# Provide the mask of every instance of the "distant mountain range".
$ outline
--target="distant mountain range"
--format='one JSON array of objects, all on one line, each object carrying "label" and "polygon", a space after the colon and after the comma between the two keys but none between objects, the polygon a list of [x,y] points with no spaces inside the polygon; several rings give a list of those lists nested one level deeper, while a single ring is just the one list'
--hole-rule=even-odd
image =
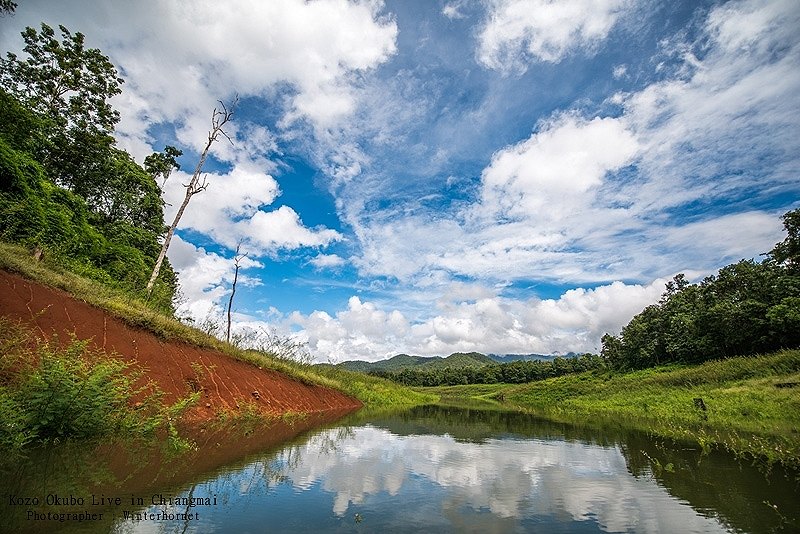
[{"label": "distant mountain range", "polygon": [[458,352],[445,357],[436,356],[427,357],[403,354],[399,354],[391,358],[374,362],[369,362],[361,360],[355,360],[347,361],[336,364],[337,367],[341,367],[352,371],[368,373],[379,371],[399,371],[410,368],[457,368],[474,366],[478,367],[498,363],[507,363],[524,360],[541,360],[550,361],[558,356],[567,357],[575,356],[575,353],[560,354],[556,353],[547,355],[541,354],[508,354],[500,355],[494,354],[486,355],[478,352],[462,353]]}]

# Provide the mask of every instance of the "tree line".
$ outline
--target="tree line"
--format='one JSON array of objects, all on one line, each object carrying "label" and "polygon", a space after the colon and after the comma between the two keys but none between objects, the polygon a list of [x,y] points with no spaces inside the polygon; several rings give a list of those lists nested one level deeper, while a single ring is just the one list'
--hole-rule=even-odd
[{"label": "tree line", "polygon": [[602,356],[612,368],[621,370],[638,369],[674,362],[695,363],[716,359],[770,352],[784,348],[800,348],[800,209],[794,209],[782,217],[788,236],[764,256],[763,261],[743,260],[720,269],[717,275],[709,276],[698,283],[690,284],[682,273],[668,283],[659,302],[647,307],[624,327],[618,336],[607,334],[602,338]]},{"label": "tree line", "polygon": [[534,360],[463,367],[436,367],[408,368],[398,371],[373,371],[368,373],[409,386],[429,387],[433,386],[501,383],[523,383],[561,376],[605,367],[605,361],[601,356],[588,354],[567,358],[558,356],[551,361]]}]

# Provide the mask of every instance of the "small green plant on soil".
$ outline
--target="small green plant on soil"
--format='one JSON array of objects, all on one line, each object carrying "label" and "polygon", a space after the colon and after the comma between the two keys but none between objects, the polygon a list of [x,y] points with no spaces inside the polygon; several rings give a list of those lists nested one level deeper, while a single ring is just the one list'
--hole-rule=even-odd
[{"label": "small green plant on soil", "polygon": [[111,357],[103,352],[90,349],[86,341],[72,339],[63,344],[56,338],[40,339],[22,325],[0,318],[0,449],[20,452],[26,446],[74,439],[83,440],[115,436],[147,437],[164,427],[173,435],[174,424],[186,408],[197,400],[197,395],[191,395],[168,407],[162,405],[163,394],[152,383],[143,381],[143,371],[126,362]]},{"label": "small green plant on soil", "polygon": [[293,411],[291,410],[286,412],[281,415],[281,420],[290,426],[293,426],[297,423],[303,421],[308,418],[308,413],[299,411]]},{"label": "small green plant on soil", "polygon": [[244,402],[237,405],[237,409],[226,408],[218,409],[212,425],[215,429],[222,429],[240,432],[245,435],[249,435],[255,431],[259,426],[267,425],[275,421],[276,417],[275,415],[261,410],[255,402]]}]

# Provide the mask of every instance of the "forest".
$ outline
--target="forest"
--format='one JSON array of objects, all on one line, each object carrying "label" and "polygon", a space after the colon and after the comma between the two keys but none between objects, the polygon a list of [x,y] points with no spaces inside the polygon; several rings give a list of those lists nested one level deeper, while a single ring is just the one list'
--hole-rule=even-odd
[{"label": "forest", "polygon": [[23,32],[27,57],[23,59],[11,53],[0,60],[0,240],[24,245],[37,257],[45,256],[54,264],[146,300],[155,309],[172,315],[178,288],[177,276],[166,260],[152,291],[146,291],[146,285],[161,248],[160,242],[167,229],[164,224],[164,206],[157,178],[164,178],[178,165],[175,158],[182,153],[171,147],[147,157],[142,167],[130,154],[116,146],[113,130],[121,117],[108,100],[120,93],[123,82],[110,60],[98,50],[85,48],[83,35],[59,26],[61,40],[50,26],[42,23],[40,32],[30,27]]},{"label": "forest", "polygon": [[640,369],[673,362],[696,363],[732,357],[766,353],[785,348],[797,348],[800,344],[800,208],[783,214],[783,222],[788,236],[762,257],[764,261],[744,260],[721,268],[718,273],[691,285],[681,273],[668,283],[660,300],[637,315],[623,328],[619,336],[607,334],[602,339],[602,356],[612,368],[622,370]]}]

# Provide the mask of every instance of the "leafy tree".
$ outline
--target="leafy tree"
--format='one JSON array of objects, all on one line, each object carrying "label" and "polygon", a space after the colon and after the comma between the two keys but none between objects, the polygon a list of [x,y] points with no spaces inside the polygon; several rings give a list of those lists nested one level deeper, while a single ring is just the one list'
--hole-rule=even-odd
[{"label": "leafy tree", "polygon": [[10,0],[0,0],[0,13],[4,12],[9,13],[13,13],[17,6],[17,4]]},{"label": "leafy tree", "polygon": [[647,307],[624,327],[619,337],[607,334],[602,338],[603,347],[602,354],[613,367],[621,369],[636,369],[675,361],[696,362],[800,346],[800,210],[793,210],[782,216],[788,234],[785,240],[777,244],[764,261],[744,260],[721,268],[717,275],[708,277],[698,284],[689,284],[681,274],[666,285],[666,290],[658,303]]},{"label": "leafy tree", "polygon": [[777,244],[769,254],[774,261],[784,265],[796,272],[800,271],[800,209],[795,209],[783,215],[784,226],[788,233],[787,238],[783,241]]},{"label": "leafy tree", "polygon": [[123,82],[110,60],[97,49],[86,48],[83,33],[73,33],[60,25],[61,41],[56,36],[56,32],[46,24],[42,23],[40,32],[29,26],[23,32],[25,59],[9,52],[5,59],[0,59],[0,87],[14,97],[24,106],[39,116],[42,122],[34,155],[44,166],[48,178],[88,199],[105,188],[107,160],[113,159],[114,127],[119,120],[119,114],[110,104],[110,99],[121,92],[120,86]]},{"label": "leafy tree", "polygon": [[85,35],[80,32],[73,34],[63,26],[59,26],[63,41],[57,40],[54,29],[42,22],[40,32],[29,26],[22,33],[28,58],[24,60],[9,52],[6,59],[0,59],[0,83],[4,89],[13,95],[33,111],[49,117],[61,128],[78,128],[111,135],[120,115],[112,108],[108,100],[121,92],[120,86],[123,82],[110,60],[97,49],[85,49]]},{"label": "leafy tree", "polygon": [[156,181],[160,178],[162,181],[161,187],[163,187],[173,170],[179,170],[180,166],[177,162],[177,158],[181,156],[183,152],[175,147],[167,145],[162,153],[156,152],[146,157],[144,161],[144,168],[152,177]]},{"label": "leafy tree", "polygon": [[[159,252],[158,236],[163,230],[162,202],[156,182],[123,151],[116,149],[96,154],[90,163],[106,178],[106,188],[94,190],[87,200],[47,179],[47,172],[36,155],[41,138],[47,133],[46,119],[28,109],[12,96],[0,89],[0,211],[0,238],[45,250],[47,258],[75,272],[134,293],[141,291],[150,273],[150,266]],[[169,264],[165,264],[149,303],[153,306],[172,313],[172,302],[177,290],[177,279]]]},{"label": "leafy tree", "polygon": [[98,164],[99,172],[106,177],[105,185],[86,192],[87,200],[102,217],[103,222],[109,223],[124,221],[135,227],[142,228],[154,236],[160,235],[163,230],[163,202],[160,195],[161,191],[151,176],[134,161],[128,153],[117,149],[112,149],[107,158],[103,158]]}]

